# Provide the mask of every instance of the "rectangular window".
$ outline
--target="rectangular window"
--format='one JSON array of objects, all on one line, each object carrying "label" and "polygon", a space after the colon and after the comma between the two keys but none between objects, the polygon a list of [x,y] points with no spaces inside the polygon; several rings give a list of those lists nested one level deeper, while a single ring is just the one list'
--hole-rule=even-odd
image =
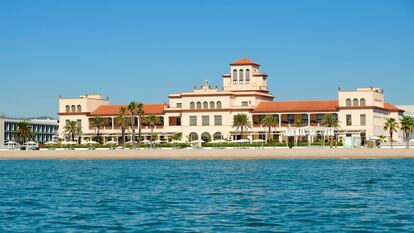
[{"label": "rectangular window", "polygon": [[189,118],[190,122],[190,126],[197,126],[197,116],[190,116]]},{"label": "rectangular window", "polygon": [[346,124],[347,126],[351,126],[352,124],[352,115],[351,114],[347,114],[346,117]]},{"label": "rectangular window", "polygon": [[209,116],[202,116],[202,126],[209,126]]},{"label": "rectangular window", "polygon": [[248,101],[242,101],[242,105],[243,107],[247,107],[248,105]]},{"label": "rectangular window", "polygon": [[288,114],[288,120],[287,118],[288,124],[290,124],[294,123],[294,114]]},{"label": "rectangular window", "polygon": [[317,123],[321,123],[324,117],[324,114],[317,114]]},{"label": "rectangular window", "polygon": [[366,126],[366,115],[365,114],[361,114],[360,117],[360,125],[362,126]]},{"label": "rectangular window", "polygon": [[306,124],[308,124],[308,114],[302,114],[302,121]]},{"label": "rectangular window", "polygon": [[214,118],[214,125],[217,126],[221,126],[222,124],[222,116],[220,115],[215,115]]},{"label": "rectangular window", "polygon": [[182,103],[177,103],[176,106],[178,108],[182,108]]}]

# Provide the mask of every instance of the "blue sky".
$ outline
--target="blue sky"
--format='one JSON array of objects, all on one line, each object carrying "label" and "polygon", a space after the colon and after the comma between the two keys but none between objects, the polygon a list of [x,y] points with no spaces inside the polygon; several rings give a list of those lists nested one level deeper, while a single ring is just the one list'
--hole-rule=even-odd
[{"label": "blue sky", "polygon": [[269,88],[278,100],[323,99],[337,99],[337,86],[347,89],[366,86],[377,86],[385,89],[386,100],[395,104],[414,104],[414,1],[349,1],[211,1],[88,1],[84,0],[48,1],[0,0],[0,111],[13,116],[30,116],[45,115],[56,116],[58,96],[75,97],[85,93],[100,93],[105,96],[109,96],[112,104],[127,103],[132,100],[148,103],[166,103],[168,93],[192,90],[193,85],[201,85],[206,78],[213,85],[221,85],[221,74],[229,72],[229,63],[245,56],[261,64],[261,70],[269,74]]}]

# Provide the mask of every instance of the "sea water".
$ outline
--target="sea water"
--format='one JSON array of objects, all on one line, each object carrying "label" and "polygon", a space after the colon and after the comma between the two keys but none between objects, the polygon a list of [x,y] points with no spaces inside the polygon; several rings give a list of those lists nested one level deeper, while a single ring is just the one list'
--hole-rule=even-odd
[{"label": "sea water", "polygon": [[172,160],[98,161],[0,161],[0,232],[108,232],[284,232],[414,232],[414,160],[248,160],[244,161]]}]

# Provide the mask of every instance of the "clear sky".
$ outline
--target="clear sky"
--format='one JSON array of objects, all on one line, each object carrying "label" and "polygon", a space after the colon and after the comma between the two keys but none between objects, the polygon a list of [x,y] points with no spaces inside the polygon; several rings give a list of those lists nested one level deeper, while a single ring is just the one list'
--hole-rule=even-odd
[{"label": "clear sky", "polygon": [[192,90],[193,86],[202,84],[207,78],[212,85],[221,85],[221,74],[229,72],[229,63],[245,56],[262,65],[260,70],[269,74],[269,88],[277,100],[324,99],[337,99],[337,86],[347,89],[369,86],[384,88],[386,100],[395,104],[414,104],[414,1],[387,0],[363,1],[291,1],[241,1],[193,1],[97,1],[78,0],[48,1],[0,0],[0,111],[13,116],[34,116],[43,115],[56,116],[58,96],[75,97],[85,93],[99,93],[110,97],[111,103],[118,104],[135,100],[147,103],[166,103],[168,93]]}]

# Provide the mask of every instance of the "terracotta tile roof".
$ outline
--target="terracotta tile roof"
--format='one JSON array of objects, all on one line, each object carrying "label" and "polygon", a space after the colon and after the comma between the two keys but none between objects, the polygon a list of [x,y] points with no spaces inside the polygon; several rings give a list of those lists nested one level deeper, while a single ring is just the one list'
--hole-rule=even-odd
[{"label": "terracotta tile roof", "polygon": [[244,58],[243,58],[232,63],[229,65],[249,65],[260,66],[260,65],[250,60],[246,57]]},{"label": "terracotta tile roof", "polygon": [[[127,105],[102,105],[88,115],[95,116],[104,116],[102,115],[111,116],[118,115],[119,111],[121,107],[127,107]],[[144,112],[146,115],[149,114],[155,114],[153,115],[163,114],[164,110],[164,104],[144,104]]]},{"label": "terracotta tile roof", "polygon": [[389,111],[396,112],[401,111],[405,111],[403,110],[398,108],[392,104],[387,102],[384,103],[384,108]]},{"label": "terracotta tile roof", "polygon": [[323,100],[321,101],[278,101],[260,102],[252,112],[330,112],[334,112],[338,110],[338,100]]}]

